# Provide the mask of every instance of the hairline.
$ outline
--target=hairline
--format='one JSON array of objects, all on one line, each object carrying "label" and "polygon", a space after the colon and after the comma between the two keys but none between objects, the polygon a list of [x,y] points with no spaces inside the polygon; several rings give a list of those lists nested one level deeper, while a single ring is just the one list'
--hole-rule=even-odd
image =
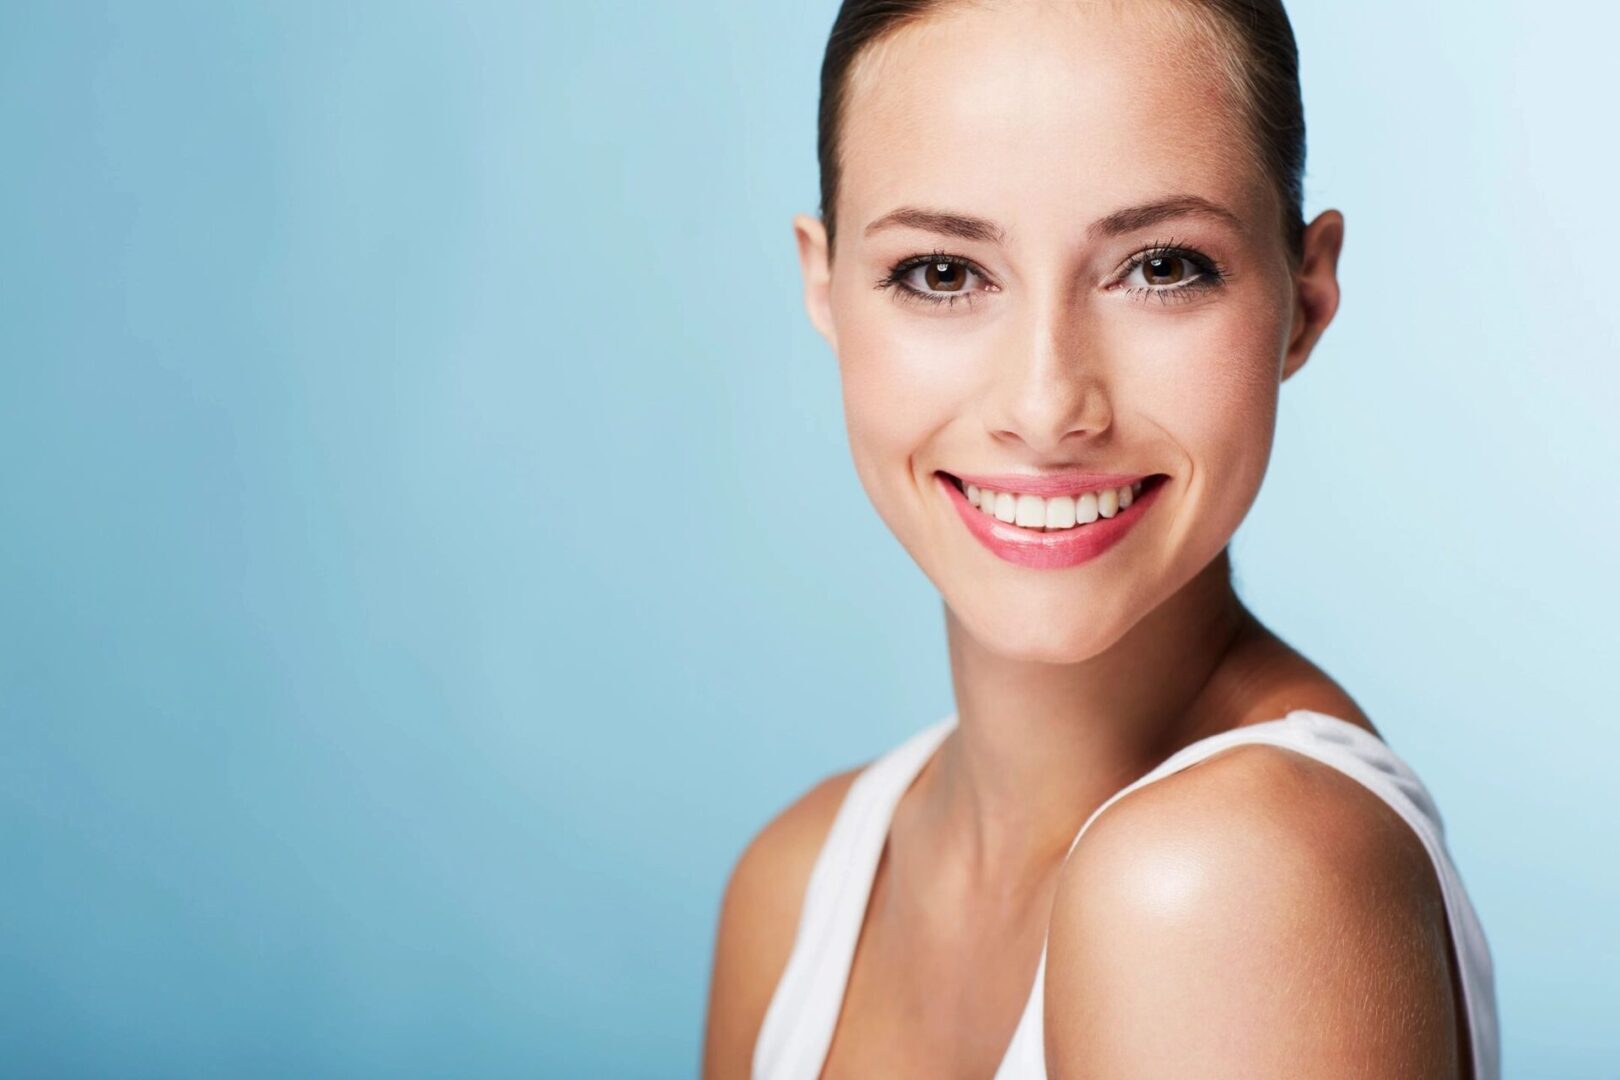
[{"label": "hairline", "polygon": [[[1279,217],[1277,224],[1287,260],[1295,265],[1300,257],[1289,234],[1295,212],[1303,214],[1303,206],[1291,206],[1282,189],[1282,178],[1274,174],[1259,126],[1259,90],[1248,73],[1251,49],[1239,33],[1215,12],[1193,0],[1150,0],[1149,6],[1177,28],[1200,40],[1207,50],[1179,62],[1191,68],[1200,61],[1213,60],[1239,107],[1244,137],[1238,140],[1244,159],[1264,181]],[[897,18],[850,60],[838,90],[837,110],[833,118],[832,158],[835,172],[834,202],[845,189],[844,149],[848,130],[848,107],[858,87],[874,76],[892,42],[906,30],[917,30],[970,10],[995,8],[995,0],[933,0],[922,8]],[[827,257],[830,266],[834,258],[839,223],[833,206],[822,206],[822,216],[827,229]],[[1126,6],[1118,0],[1106,0],[1113,9]]]}]

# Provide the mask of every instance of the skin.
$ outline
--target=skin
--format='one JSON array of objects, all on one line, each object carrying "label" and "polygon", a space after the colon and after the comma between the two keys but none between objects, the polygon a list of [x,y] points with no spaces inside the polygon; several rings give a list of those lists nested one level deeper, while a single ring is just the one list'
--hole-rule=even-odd
[{"label": "skin", "polygon": [[[1162,2],[953,5],[868,50],[855,65],[847,113],[835,251],[816,217],[793,218],[809,318],[837,355],[856,473],[882,519],[942,594],[958,722],[896,807],[823,1076],[990,1077],[1010,1040],[1050,930],[1045,1008],[1047,1069],[1051,1077],[1362,1077],[1466,1075],[1466,1045],[1439,883],[1417,837],[1382,800],[1333,768],[1276,747],[1235,747],[1117,801],[1067,854],[1080,825],[1113,793],[1188,742],[1303,707],[1375,729],[1345,691],[1248,613],[1232,588],[1226,546],[1257,495],[1270,456],[1280,385],[1302,367],[1336,310],[1343,215],[1329,209],[1309,224],[1302,260],[1288,257],[1274,185],[1252,158],[1242,99],[1221,84],[1216,43]],[[747,1077],[760,1022],[790,952],[810,869],[857,768],[824,779],[770,822],[739,857],[722,901],[704,1047],[704,1077]],[[934,473],[1076,470],[1168,474],[1158,502],[1121,544],[1080,567],[1040,571],[1003,562],[975,542],[935,484]],[[1171,239],[1225,269],[1220,284],[1169,299],[1131,257]],[[913,269],[903,280],[957,303],[906,302],[874,284],[905,258],[939,251],[970,262],[970,271],[940,280]],[[912,226],[866,230],[898,206],[945,210],[994,223],[1002,237],[971,239]],[[1231,214],[1186,213],[1108,234],[1094,225],[1118,211],[1188,194]],[[1172,260],[1167,276],[1192,281],[1199,268]]]}]

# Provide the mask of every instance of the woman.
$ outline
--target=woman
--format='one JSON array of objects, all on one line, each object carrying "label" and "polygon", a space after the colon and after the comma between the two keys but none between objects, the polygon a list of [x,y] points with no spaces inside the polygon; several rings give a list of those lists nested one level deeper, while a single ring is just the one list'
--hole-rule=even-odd
[{"label": "woman", "polygon": [[1248,613],[1232,587],[1227,545],[1256,496],[1269,460],[1280,385],[1302,366],[1336,311],[1342,214],[1301,219],[1304,132],[1293,31],[1275,0],[1140,0],[1112,3],[849,0],[837,16],[822,71],[822,218],[794,218],[809,318],[838,355],[853,461],[874,507],[943,596],[956,710],[867,765],[823,780],[762,829],[737,862],[722,905],[705,1043],[706,1077],[1491,1077],[1499,1072],[1491,957],[1425,789],[1342,688]]}]

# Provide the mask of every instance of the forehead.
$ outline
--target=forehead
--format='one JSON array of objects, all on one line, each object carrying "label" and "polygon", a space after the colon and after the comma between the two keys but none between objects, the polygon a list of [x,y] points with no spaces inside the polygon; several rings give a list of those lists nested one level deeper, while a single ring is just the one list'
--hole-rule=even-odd
[{"label": "forehead", "polygon": [[863,52],[852,70],[844,108],[839,213],[856,228],[901,202],[943,207],[987,216],[1005,224],[1012,243],[1027,234],[1070,233],[1115,208],[1158,196],[1198,193],[1258,221],[1270,193],[1254,162],[1243,106],[1226,73],[1221,43],[1182,16],[1173,0],[946,4],[925,20],[905,27]]}]

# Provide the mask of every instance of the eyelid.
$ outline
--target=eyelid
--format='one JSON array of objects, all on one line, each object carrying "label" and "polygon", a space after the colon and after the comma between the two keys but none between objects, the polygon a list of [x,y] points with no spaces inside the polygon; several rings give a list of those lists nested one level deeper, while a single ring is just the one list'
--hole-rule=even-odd
[{"label": "eyelid", "polygon": [[[893,290],[896,298],[906,301],[919,301],[927,304],[953,307],[959,299],[971,306],[974,295],[979,292],[999,290],[993,278],[971,259],[937,249],[931,252],[922,253],[902,259],[895,263],[887,274],[875,283],[874,288]],[[914,270],[934,263],[946,263],[964,268],[979,278],[987,288],[962,290],[955,292],[939,292],[917,289],[905,283],[904,279]]]},{"label": "eyelid", "polygon": [[904,258],[895,264],[886,280],[898,281],[900,277],[919,267],[938,262],[943,262],[965,267],[977,275],[987,283],[992,283],[990,276],[973,260],[940,250]]},{"label": "eyelid", "polygon": [[1224,276],[1224,268],[1213,258],[1198,250],[1172,238],[1165,241],[1156,241],[1141,248],[1126,258],[1118,272],[1120,277],[1133,271],[1151,258],[1167,256],[1182,257],[1202,271]]},{"label": "eyelid", "polygon": [[1122,267],[1116,274],[1113,287],[1123,287],[1126,280],[1150,259],[1167,256],[1180,258],[1189,263],[1198,271],[1198,276],[1188,282],[1170,285],[1145,285],[1128,287],[1123,290],[1131,294],[1153,294],[1163,300],[1188,298],[1190,293],[1199,292],[1224,285],[1230,275],[1219,261],[1194,248],[1171,239],[1148,245],[1128,257]]}]

